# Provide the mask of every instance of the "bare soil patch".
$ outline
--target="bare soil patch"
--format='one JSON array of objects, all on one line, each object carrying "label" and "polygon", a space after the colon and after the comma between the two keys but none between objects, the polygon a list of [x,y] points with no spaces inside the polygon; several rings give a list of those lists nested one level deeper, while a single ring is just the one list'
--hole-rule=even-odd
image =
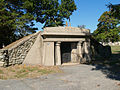
[{"label": "bare soil patch", "polygon": [[0,79],[6,80],[7,79],[14,79],[29,78],[33,78],[38,77],[42,75],[53,73],[57,73],[62,71],[56,66],[47,67],[38,65],[14,65],[16,66],[5,67],[7,68],[1,67],[0,68]]}]

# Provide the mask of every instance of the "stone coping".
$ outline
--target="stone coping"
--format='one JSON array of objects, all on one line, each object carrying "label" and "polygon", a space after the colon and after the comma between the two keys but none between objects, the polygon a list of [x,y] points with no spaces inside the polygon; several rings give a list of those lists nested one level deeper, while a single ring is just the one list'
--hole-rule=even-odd
[{"label": "stone coping", "polygon": [[12,43],[1,49],[1,50],[5,50],[10,49],[10,50],[14,48],[15,48],[21,44],[22,44],[29,39],[39,34],[40,32],[39,30],[39,32],[31,34],[20,39]]},{"label": "stone coping", "polygon": [[90,30],[86,29],[81,29],[77,27],[48,27],[44,28],[44,31],[42,33],[42,35],[90,35]]},{"label": "stone coping", "polygon": [[75,33],[63,32],[65,33],[61,32],[52,32],[46,33],[44,32],[40,35],[62,35],[60,36],[65,35],[76,36],[80,36],[91,35],[87,33]]}]

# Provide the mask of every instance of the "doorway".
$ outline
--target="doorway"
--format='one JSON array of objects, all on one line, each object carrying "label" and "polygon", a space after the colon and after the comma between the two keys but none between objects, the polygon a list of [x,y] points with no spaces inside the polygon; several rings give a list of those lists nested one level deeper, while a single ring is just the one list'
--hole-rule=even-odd
[{"label": "doorway", "polygon": [[62,64],[65,63],[71,62],[71,43],[69,42],[62,42],[61,45],[61,62]]}]

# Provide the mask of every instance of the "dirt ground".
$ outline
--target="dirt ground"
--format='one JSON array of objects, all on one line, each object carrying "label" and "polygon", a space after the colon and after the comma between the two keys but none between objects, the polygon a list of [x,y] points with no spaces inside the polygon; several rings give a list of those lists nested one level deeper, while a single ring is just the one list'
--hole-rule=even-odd
[{"label": "dirt ground", "polygon": [[15,79],[28,78],[32,78],[39,77],[39,76],[47,74],[60,72],[60,69],[56,66],[50,67],[46,67],[38,65],[14,65],[16,66],[5,67],[7,68],[1,67],[0,68],[0,79],[6,80],[7,79]]}]

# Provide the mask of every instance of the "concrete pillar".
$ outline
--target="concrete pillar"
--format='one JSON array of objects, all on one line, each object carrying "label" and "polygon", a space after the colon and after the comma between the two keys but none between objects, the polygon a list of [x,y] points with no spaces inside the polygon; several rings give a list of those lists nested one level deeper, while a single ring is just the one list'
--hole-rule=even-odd
[{"label": "concrete pillar", "polygon": [[56,42],[55,49],[55,59],[56,65],[61,65],[61,53],[60,46],[61,42]]},{"label": "concrete pillar", "polygon": [[84,42],[84,54],[85,52],[84,58],[86,62],[90,62],[91,60],[90,54],[91,56],[90,51],[90,41],[88,40]]},{"label": "concrete pillar", "polygon": [[87,55],[88,53],[88,49],[89,47],[87,42],[85,40],[84,45],[84,51]]},{"label": "concrete pillar", "polygon": [[82,53],[82,42],[84,41],[79,41],[77,45],[77,49],[78,61],[79,59],[81,64],[83,56]]}]

